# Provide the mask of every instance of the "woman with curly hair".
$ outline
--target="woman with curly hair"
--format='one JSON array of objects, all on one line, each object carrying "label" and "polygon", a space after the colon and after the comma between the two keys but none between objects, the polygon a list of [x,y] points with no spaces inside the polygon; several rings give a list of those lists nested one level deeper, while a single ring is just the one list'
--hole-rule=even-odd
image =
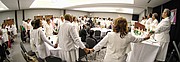
[{"label": "woman with curly hair", "polygon": [[141,38],[137,38],[133,36],[129,33],[128,32],[128,27],[127,27],[128,25],[126,19],[127,18],[122,17],[118,17],[120,18],[115,19],[113,23],[114,23],[113,28],[113,32],[109,32],[96,46],[92,49],[90,49],[91,53],[93,51],[97,51],[101,49],[103,46],[107,45],[107,48],[106,53],[104,59],[104,61],[102,62],[112,62],[110,61],[117,62],[126,62],[127,55],[127,51],[128,47],[129,46],[131,42],[138,43],[136,42],[140,42],[144,40],[149,39],[150,35],[145,36],[147,37]]}]

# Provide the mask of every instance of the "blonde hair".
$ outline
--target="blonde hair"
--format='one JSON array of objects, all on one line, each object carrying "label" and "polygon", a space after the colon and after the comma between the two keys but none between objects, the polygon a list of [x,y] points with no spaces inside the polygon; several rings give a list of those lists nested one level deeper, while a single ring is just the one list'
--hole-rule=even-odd
[{"label": "blonde hair", "polygon": [[113,32],[119,33],[120,31],[120,37],[123,38],[127,35],[128,31],[128,29],[127,24],[128,26],[126,19],[127,18],[121,17],[120,17],[116,19],[115,18],[114,23]]}]

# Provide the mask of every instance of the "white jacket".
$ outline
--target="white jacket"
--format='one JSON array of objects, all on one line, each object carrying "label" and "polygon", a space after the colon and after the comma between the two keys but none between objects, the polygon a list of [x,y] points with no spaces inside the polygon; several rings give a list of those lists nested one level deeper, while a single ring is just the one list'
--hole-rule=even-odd
[{"label": "white jacket", "polygon": [[157,26],[155,30],[155,39],[159,42],[170,42],[170,37],[169,33],[171,24],[170,21],[169,17],[168,17],[164,19],[162,19],[162,20]]},{"label": "white jacket", "polygon": [[68,21],[64,21],[66,22],[60,26],[58,36],[58,41],[56,42],[59,42],[60,49],[61,48],[63,49],[61,50],[68,51],[72,50],[76,48],[76,46],[78,46],[83,49],[84,47],[85,49],[85,47],[81,40],[80,41],[80,37],[76,34],[78,33],[76,30],[74,25]]},{"label": "white jacket", "polygon": [[124,38],[120,38],[120,33],[110,32],[93,48],[96,52],[97,51],[100,50],[103,46],[107,45],[107,48],[104,60],[104,62],[112,62],[110,61],[115,62],[125,62],[126,58],[125,60],[126,56],[127,52],[128,53],[127,51],[130,44],[130,42],[136,42],[134,43],[138,42],[143,41],[143,38],[136,38],[130,34],[127,34]]},{"label": "white jacket", "polygon": [[46,47],[44,42],[45,42],[52,46],[52,47],[55,46],[51,44],[50,41],[48,41],[45,35],[42,30],[42,28],[37,28],[39,29],[33,29],[33,31],[31,31],[31,36],[32,34],[31,39],[31,48],[35,47],[33,45],[33,43],[36,47],[37,51],[40,58],[45,58],[47,53],[46,52]]}]

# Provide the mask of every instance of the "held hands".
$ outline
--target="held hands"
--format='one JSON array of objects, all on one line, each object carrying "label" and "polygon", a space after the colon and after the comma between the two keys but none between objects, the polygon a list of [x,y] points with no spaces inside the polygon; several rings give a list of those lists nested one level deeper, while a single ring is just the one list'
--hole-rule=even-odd
[{"label": "held hands", "polygon": [[90,53],[94,52],[94,49],[84,48],[84,50],[86,54],[90,54]]},{"label": "held hands", "polygon": [[144,39],[145,40],[149,39],[152,34],[148,34]]},{"label": "held hands", "polygon": [[58,44],[55,44],[54,48],[57,48],[58,46]]}]

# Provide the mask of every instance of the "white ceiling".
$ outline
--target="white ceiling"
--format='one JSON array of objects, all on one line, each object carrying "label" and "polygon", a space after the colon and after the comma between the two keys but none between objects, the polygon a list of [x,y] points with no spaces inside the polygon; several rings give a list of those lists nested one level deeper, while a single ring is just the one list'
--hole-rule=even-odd
[{"label": "white ceiling", "polygon": [[[131,14],[139,14],[145,9],[148,7],[155,7],[162,4],[167,2],[171,0],[152,0],[148,3],[146,3],[150,0],[4,0],[0,0],[3,4],[0,4],[0,11],[13,10],[26,9],[43,8],[47,8],[62,9],[77,10],[79,9],[80,11],[95,12],[115,12],[122,13],[124,12],[120,10],[124,9],[122,8],[133,9],[133,12],[131,13],[129,12]],[[20,5],[19,3],[20,6],[18,8],[18,1],[19,1]],[[112,11],[108,9],[113,9],[113,8],[117,8],[113,10]],[[100,8],[108,8],[106,9],[104,9],[100,10]],[[129,10],[124,10],[127,11],[123,13],[128,13],[128,11]],[[3,7],[4,9],[4,10],[2,9]],[[85,8],[87,9],[84,9]],[[92,9],[94,10],[91,10]],[[115,10],[117,11],[114,11]]]}]

